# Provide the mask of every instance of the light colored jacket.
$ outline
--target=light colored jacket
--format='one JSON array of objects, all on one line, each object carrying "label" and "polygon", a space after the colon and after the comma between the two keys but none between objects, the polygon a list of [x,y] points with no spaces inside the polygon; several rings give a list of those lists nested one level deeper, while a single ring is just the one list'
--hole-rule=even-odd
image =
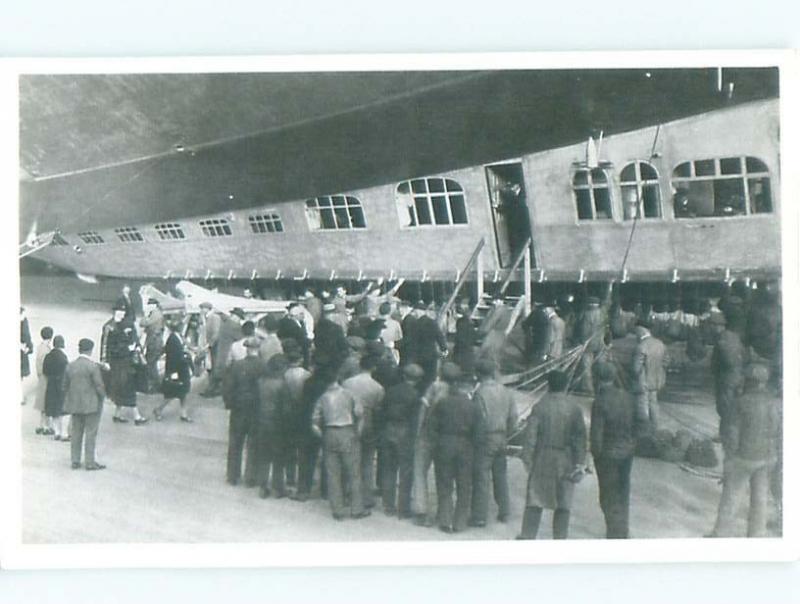
[{"label": "light colored jacket", "polygon": [[76,414],[80,415],[98,413],[102,410],[103,401],[106,395],[101,372],[99,364],[84,356],[80,356],[68,365],[64,380],[64,388],[66,393],[64,407],[64,412],[68,414]]},{"label": "light colored jacket", "polygon": [[633,385],[635,392],[658,391],[666,384],[666,348],[660,340],[651,335],[647,335],[639,340],[635,349],[632,359],[632,369]]}]

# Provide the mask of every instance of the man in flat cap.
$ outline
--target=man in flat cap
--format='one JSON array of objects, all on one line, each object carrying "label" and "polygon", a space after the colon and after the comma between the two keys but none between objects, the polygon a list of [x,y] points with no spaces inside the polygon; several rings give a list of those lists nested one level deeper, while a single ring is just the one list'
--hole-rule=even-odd
[{"label": "man in flat cap", "polygon": [[[459,532],[466,528],[470,505],[474,452],[483,427],[483,420],[476,402],[469,397],[470,383],[465,380],[458,366],[451,362],[445,362],[442,368],[442,377],[450,386],[448,393],[436,406],[431,413],[429,429],[434,447],[434,465],[438,504],[437,520],[440,530],[447,533]],[[456,493],[455,510],[453,504],[453,495],[454,485]]]},{"label": "man in flat cap", "polygon": [[84,338],[78,342],[79,357],[68,365],[64,380],[65,399],[64,404],[64,412],[71,415],[70,430],[72,469],[79,469],[81,465],[81,453],[83,448],[86,470],[103,470],[106,466],[97,462],[95,455],[96,442],[103,405],[106,393],[99,365],[90,358],[95,344],[92,340]]},{"label": "man in flat cap", "polygon": [[422,406],[418,385],[424,374],[421,368],[415,364],[410,364],[403,367],[403,380],[389,388],[384,399],[384,421],[381,442],[381,488],[384,511],[388,516],[397,513],[399,518],[410,518],[412,513],[411,502],[413,478],[414,440],[417,418]]},{"label": "man in flat cap", "polygon": [[507,473],[506,448],[508,441],[515,432],[519,421],[513,391],[499,383],[496,378],[497,366],[493,359],[485,358],[478,361],[477,370],[479,385],[473,397],[482,414],[484,429],[480,434],[476,449],[474,480],[473,484],[471,526],[484,527],[487,521],[489,497],[489,484],[491,478],[495,501],[498,507],[497,521],[506,522],[509,514],[510,500]]},{"label": "man in flat cap", "polygon": [[630,477],[635,447],[635,403],[625,390],[615,385],[616,371],[613,365],[607,362],[599,362],[595,367],[596,395],[591,411],[590,444],[598,481],[600,506],[604,514],[606,525],[606,538],[611,539],[627,539],[629,535]]},{"label": "man in flat cap", "polygon": [[227,466],[227,482],[233,486],[239,484],[241,477],[242,456],[246,445],[247,451],[245,474],[245,484],[253,488],[257,483],[257,450],[256,443],[257,413],[259,398],[258,380],[264,374],[264,365],[259,356],[260,342],[255,338],[250,338],[244,342],[247,355],[244,359],[236,360],[225,374],[222,387],[222,395],[225,406],[230,412],[229,419],[229,436]]}]

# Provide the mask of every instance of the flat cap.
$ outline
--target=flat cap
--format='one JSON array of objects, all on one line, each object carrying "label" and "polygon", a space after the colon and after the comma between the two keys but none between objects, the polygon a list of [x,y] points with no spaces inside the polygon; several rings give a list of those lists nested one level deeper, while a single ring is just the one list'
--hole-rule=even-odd
[{"label": "flat cap", "polygon": [[403,368],[403,375],[409,378],[414,379],[419,379],[424,376],[424,372],[420,366],[416,364],[412,363],[407,365]]},{"label": "flat cap", "polygon": [[448,382],[452,382],[458,380],[462,373],[459,367],[455,363],[447,361],[442,365],[441,374],[442,379]]},{"label": "flat cap", "polygon": [[348,336],[346,339],[348,346],[352,349],[356,351],[360,351],[364,349],[366,345],[366,341],[362,338],[358,336]]}]

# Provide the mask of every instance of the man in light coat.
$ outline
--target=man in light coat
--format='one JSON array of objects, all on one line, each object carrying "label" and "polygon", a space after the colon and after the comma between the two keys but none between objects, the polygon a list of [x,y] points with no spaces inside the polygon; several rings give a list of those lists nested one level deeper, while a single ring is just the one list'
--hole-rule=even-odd
[{"label": "man in light coat", "polygon": [[81,339],[78,346],[79,357],[70,363],[66,371],[64,386],[66,393],[64,407],[64,412],[71,415],[70,431],[71,437],[71,451],[72,469],[79,469],[81,465],[81,450],[84,449],[85,469],[91,471],[104,469],[106,466],[97,462],[95,456],[96,441],[103,404],[106,395],[100,366],[90,358],[94,345],[91,339]]},{"label": "man in light coat", "polygon": [[651,334],[648,328],[640,324],[635,328],[634,332],[638,341],[632,357],[632,365],[633,391],[636,395],[637,401],[637,417],[640,429],[645,432],[657,430],[659,410],[658,399],[658,391],[664,387],[666,380],[666,372],[665,368],[667,356],[666,348],[662,342]]}]

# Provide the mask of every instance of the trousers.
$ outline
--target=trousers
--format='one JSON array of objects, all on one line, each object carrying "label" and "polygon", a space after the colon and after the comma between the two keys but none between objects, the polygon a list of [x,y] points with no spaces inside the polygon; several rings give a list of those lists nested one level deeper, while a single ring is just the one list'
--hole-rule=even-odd
[{"label": "trousers", "polygon": [[96,413],[86,414],[75,414],[71,415],[70,426],[70,435],[71,459],[72,463],[80,463],[82,448],[84,453],[85,462],[88,466],[96,463],[95,455],[96,441],[101,415],[101,411]]},{"label": "trousers", "polygon": [[285,494],[284,469],[284,448],[283,435],[271,425],[260,425],[258,429],[257,444],[256,474],[258,482],[265,491],[269,491],[270,477],[272,489],[276,495],[281,496]]},{"label": "trousers", "polygon": [[749,486],[750,498],[747,533],[747,537],[764,537],[766,534],[769,475],[770,462],[764,460],[752,461],[729,455],[725,458],[723,470],[723,488],[716,521],[713,533],[715,537],[729,537],[734,536],[734,526],[736,513]]},{"label": "trousers", "polygon": [[236,409],[231,409],[229,419],[229,440],[227,462],[227,480],[232,484],[237,484],[241,479],[242,458],[246,447],[245,483],[254,486],[257,482],[256,468],[257,450],[257,438],[256,427],[249,412]]},{"label": "trousers", "polygon": [[659,410],[658,395],[658,390],[643,389],[644,391],[636,394],[637,406],[637,417],[642,427],[646,427],[653,432],[658,429]]},{"label": "trousers", "polygon": [[506,518],[509,513],[509,489],[507,476],[506,439],[505,433],[494,433],[488,435],[487,441],[481,445],[476,453],[472,495],[472,521],[485,523],[488,515],[489,499],[489,483],[492,483],[494,499],[498,507],[498,518]]},{"label": "trousers", "polygon": [[617,459],[600,456],[594,459],[599,489],[599,503],[605,518],[607,539],[629,539],[630,476],[633,457]]},{"label": "trousers", "polygon": [[376,448],[376,440],[374,436],[361,436],[360,449],[361,480],[362,486],[361,490],[364,505],[369,508],[375,507],[375,498],[373,492],[375,481]]},{"label": "trousers", "polygon": [[319,456],[320,448],[320,440],[308,431],[298,438],[297,454],[298,460],[297,493],[300,495],[309,496],[312,489],[314,476]]},{"label": "trousers", "polygon": [[[443,435],[437,447],[434,459],[438,505],[437,520],[440,527],[450,527],[458,531],[466,528],[469,512],[472,483],[473,461],[473,453],[471,444],[467,438],[458,436]],[[456,495],[455,508],[453,504],[453,494],[454,486]]]},{"label": "trousers", "polygon": [[359,515],[364,511],[360,470],[360,443],[354,427],[349,425],[344,427],[326,427],[323,433],[323,451],[328,490],[328,496],[334,517],[339,518],[345,516],[345,492],[350,494],[350,511],[352,515]]},{"label": "trousers", "polygon": [[428,478],[433,459],[432,443],[424,437],[418,437],[414,445],[412,497],[412,512],[418,516],[425,516],[427,520],[431,520],[434,514],[435,498],[429,487]]},{"label": "trousers", "polygon": [[411,501],[414,473],[413,460],[414,462],[413,445],[410,435],[406,432],[385,435],[382,442],[381,455],[381,488],[383,505],[385,510],[390,511],[396,510],[401,517],[411,514]]},{"label": "trousers", "polygon": [[[536,539],[543,511],[543,508],[535,506],[529,506],[525,508],[521,533],[519,538],[524,539]],[[568,536],[568,530],[570,515],[570,510],[566,509],[555,509],[553,516],[553,539],[566,539]]]}]

